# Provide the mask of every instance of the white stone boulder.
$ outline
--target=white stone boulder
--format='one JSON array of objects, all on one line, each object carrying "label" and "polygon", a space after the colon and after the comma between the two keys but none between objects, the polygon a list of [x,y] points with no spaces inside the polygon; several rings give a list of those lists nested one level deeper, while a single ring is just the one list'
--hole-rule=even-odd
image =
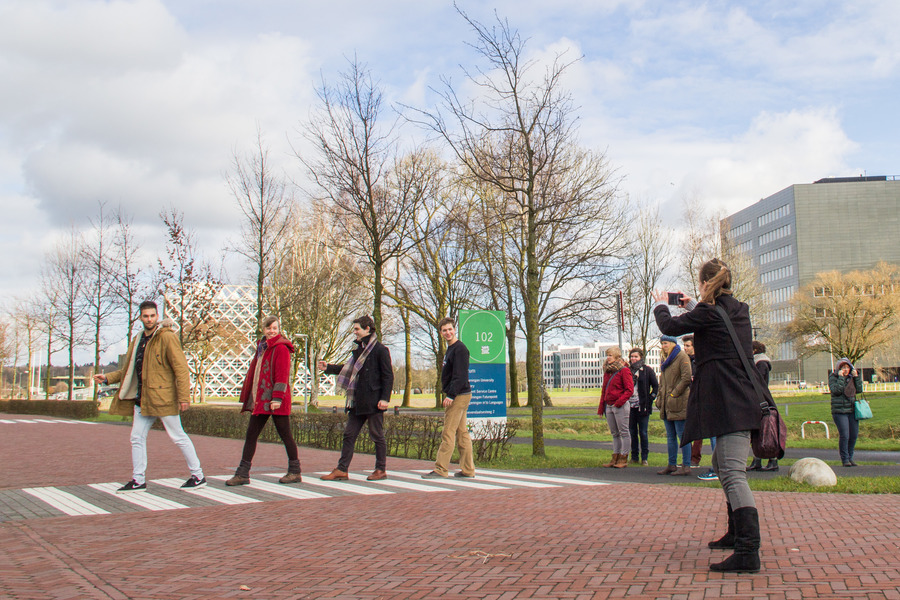
[{"label": "white stone boulder", "polygon": [[828,487],[836,485],[837,481],[836,475],[832,469],[823,461],[817,458],[808,457],[799,460],[793,464],[790,470],[790,475],[791,479],[797,482],[808,484],[815,487]]}]

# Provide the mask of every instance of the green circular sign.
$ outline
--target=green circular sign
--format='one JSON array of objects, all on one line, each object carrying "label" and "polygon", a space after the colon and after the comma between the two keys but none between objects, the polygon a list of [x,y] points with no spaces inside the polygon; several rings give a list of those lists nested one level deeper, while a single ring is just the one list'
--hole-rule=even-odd
[{"label": "green circular sign", "polygon": [[469,350],[471,363],[506,363],[505,348],[505,313],[497,311],[460,311],[460,326],[459,337]]}]

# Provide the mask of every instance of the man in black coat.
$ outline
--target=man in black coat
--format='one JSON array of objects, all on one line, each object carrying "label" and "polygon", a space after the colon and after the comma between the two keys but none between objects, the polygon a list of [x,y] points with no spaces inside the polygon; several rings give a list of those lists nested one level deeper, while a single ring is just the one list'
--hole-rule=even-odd
[{"label": "man in black coat", "polygon": [[356,440],[364,424],[368,424],[369,433],[375,445],[375,470],[366,478],[371,481],[386,479],[386,443],[384,435],[384,413],[388,408],[393,385],[393,371],[389,349],[378,340],[374,328],[374,320],[369,316],[363,316],[353,321],[353,332],[356,339],[350,360],[343,364],[328,364],[321,360],[317,362],[318,368],[328,374],[337,375],[337,386],[346,391],[347,397],[345,407],[348,417],[343,436],[342,452],[337,468],[320,479],[327,480],[349,480],[348,469],[353,456]]}]

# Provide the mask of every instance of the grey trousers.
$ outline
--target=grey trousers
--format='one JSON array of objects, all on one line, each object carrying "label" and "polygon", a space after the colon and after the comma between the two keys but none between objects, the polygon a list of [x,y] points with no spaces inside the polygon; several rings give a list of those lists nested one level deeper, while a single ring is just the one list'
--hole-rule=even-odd
[{"label": "grey trousers", "polygon": [[712,468],[718,476],[727,500],[730,504],[733,510],[749,507],[755,507],[755,500],[747,482],[746,469],[747,458],[750,453],[750,444],[751,434],[749,430],[717,436],[716,445],[712,455]]},{"label": "grey trousers", "polygon": [[629,426],[630,414],[630,405],[626,402],[623,406],[617,408],[611,405],[606,405],[605,414],[613,441],[613,453],[627,455],[631,448],[631,439]]}]

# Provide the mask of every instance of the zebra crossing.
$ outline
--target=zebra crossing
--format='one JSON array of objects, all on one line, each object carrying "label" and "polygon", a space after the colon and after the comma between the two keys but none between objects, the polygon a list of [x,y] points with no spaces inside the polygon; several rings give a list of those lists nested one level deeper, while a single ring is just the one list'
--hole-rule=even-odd
[{"label": "zebra crossing", "polygon": [[0,490],[0,521],[67,516],[86,516],[133,512],[177,510],[209,506],[238,505],[289,499],[304,501],[349,496],[368,496],[415,492],[424,493],[442,493],[481,490],[523,489],[610,485],[606,482],[537,474],[489,470],[479,470],[475,479],[451,478],[425,480],[420,476],[428,470],[390,471],[388,479],[373,482],[367,481],[364,473],[350,473],[350,481],[324,481],[318,478],[327,472],[305,474],[301,484],[283,485],[275,482],[283,473],[254,474],[249,486],[227,487],[223,484],[229,475],[208,476],[208,486],[190,490],[182,490],[183,479],[173,478],[149,480],[147,492],[120,494],[115,492],[123,484],[114,482],[58,487],[33,487],[16,490]]}]

